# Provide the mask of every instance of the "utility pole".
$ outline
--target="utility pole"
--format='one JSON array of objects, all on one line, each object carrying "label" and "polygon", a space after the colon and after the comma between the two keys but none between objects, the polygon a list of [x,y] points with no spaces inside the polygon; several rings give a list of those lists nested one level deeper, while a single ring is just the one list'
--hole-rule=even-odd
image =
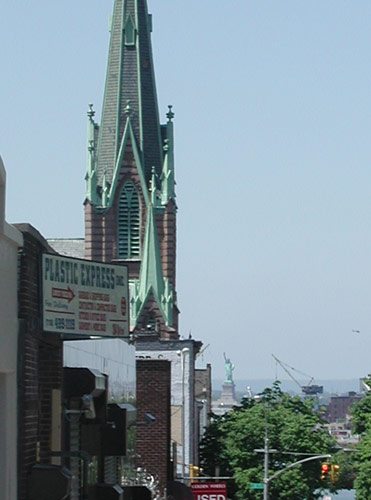
[{"label": "utility pole", "polygon": [[[268,478],[269,471],[269,443],[268,428],[267,413],[265,403],[261,395],[257,395],[254,397],[255,401],[262,402],[263,406],[265,425],[265,430],[264,453],[264,479],[263,484],[264,488],[263,493],[263,500],[269,500],[269,489],[268,491],[269,483],[269,476]],[[261,450],[253,450],[256,451],[263,451]]]},{"label": "utility pole", "polygon": [[265,436],[264,457],[264,483],[263,481],[264,487],[264,497],[263,495],[264,500],[269,500],[268,493],[268,488],[269,482],[268,484],[269,463],[269,442],[267,424],[265,427]]}]

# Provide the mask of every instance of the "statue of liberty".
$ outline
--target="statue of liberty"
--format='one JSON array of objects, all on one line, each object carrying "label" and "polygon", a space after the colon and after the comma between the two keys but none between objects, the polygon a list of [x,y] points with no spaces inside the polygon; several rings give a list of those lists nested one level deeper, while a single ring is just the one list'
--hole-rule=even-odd
[{"label": "statue of liberty", "polygon": [[223,354],[225,362],[225,382],[228,383],[233,383],[233,378],[232,373],[234,369],[234,365],[231,363],[230,358],[227,358],[224,352]]}]

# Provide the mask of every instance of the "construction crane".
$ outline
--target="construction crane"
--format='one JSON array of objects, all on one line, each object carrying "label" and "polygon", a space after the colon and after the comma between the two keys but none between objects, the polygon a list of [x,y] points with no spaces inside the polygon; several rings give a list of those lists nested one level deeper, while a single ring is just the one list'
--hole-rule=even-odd
[{"label": "construction crane", "polygon": [[[280,360],[274,355],[272,353],[272,356],[275,360],[289,376],[298,386],[302,392],[306,395],[315,395],[323,392],[323,386],[313,384],[314,378],[309,375],[304,373],[285,363]],[[309,382],[305,385],[301,385],[297,379],[294,376],[292,372],[296,372],[306,377],[309,377]]]},{"label": "construction crane", "polygon": [[196,354],[196,359],[201,355],[203,355],[204,351],[211,345],[209,344],[208,344]]}]

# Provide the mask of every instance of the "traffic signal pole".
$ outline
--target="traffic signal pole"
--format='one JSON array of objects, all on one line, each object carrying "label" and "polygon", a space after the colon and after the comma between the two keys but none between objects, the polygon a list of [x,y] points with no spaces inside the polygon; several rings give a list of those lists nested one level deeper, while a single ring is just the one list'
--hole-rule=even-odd
[{"label": "traffic signal pole", "polygon": [[264,403],[264,399],[263,395],[256,395],[253,399],[257,402],[262,402],[263,406],[265,425],[265,436],[264,449],[255,449],[254,452],[264,452],[264,471],[263,494],[263,500],[269,500],[269,483],[278,476],[284,472],[300,464],[310,461],[314,460],[327,458],[331,458],[331,454],[315,455],[311,456],[298,461],[293,463],[286,467],[278,471],[269,478],[269,453],[276,452],[278,450],[269,450],[268,422],[266,406]]},{"label": "traffic signal pole", "polygon": [[[331,454],[326,454],[322,455],[316,455],[308,457],[293,463],[283,469],[278,471],[269,478],[265,468],[264,479],[264,500],[269,500],[269,483],[274,479],[284,472],[300,464],[318,459],[331,458]],[[269,450],[267,446],[265,446],[265,451],[267,447],[267,453],[265,453],[265,464],[269,455]]]}]

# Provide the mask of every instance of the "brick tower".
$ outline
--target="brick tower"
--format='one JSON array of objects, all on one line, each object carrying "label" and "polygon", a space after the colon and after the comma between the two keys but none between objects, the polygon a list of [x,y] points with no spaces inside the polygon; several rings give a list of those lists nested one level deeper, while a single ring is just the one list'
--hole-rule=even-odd
[{"label": "brick tower", "polygon": [[88,112],[88,164],[86,178],[85,219],[85,257],[94,260],[128,264],[130,283],[130,303],[131,330],[139,335],[145,333],[164,340],[178,338],[178,309],[176,303],[176,214],[174,170],[173,113],[169,105],[166,124],[160,125],[151,46],[151,17],[148,13],[146,0],[115,0],[110,31],[110,43],[101,124],[95,122],[92,104]]}]

